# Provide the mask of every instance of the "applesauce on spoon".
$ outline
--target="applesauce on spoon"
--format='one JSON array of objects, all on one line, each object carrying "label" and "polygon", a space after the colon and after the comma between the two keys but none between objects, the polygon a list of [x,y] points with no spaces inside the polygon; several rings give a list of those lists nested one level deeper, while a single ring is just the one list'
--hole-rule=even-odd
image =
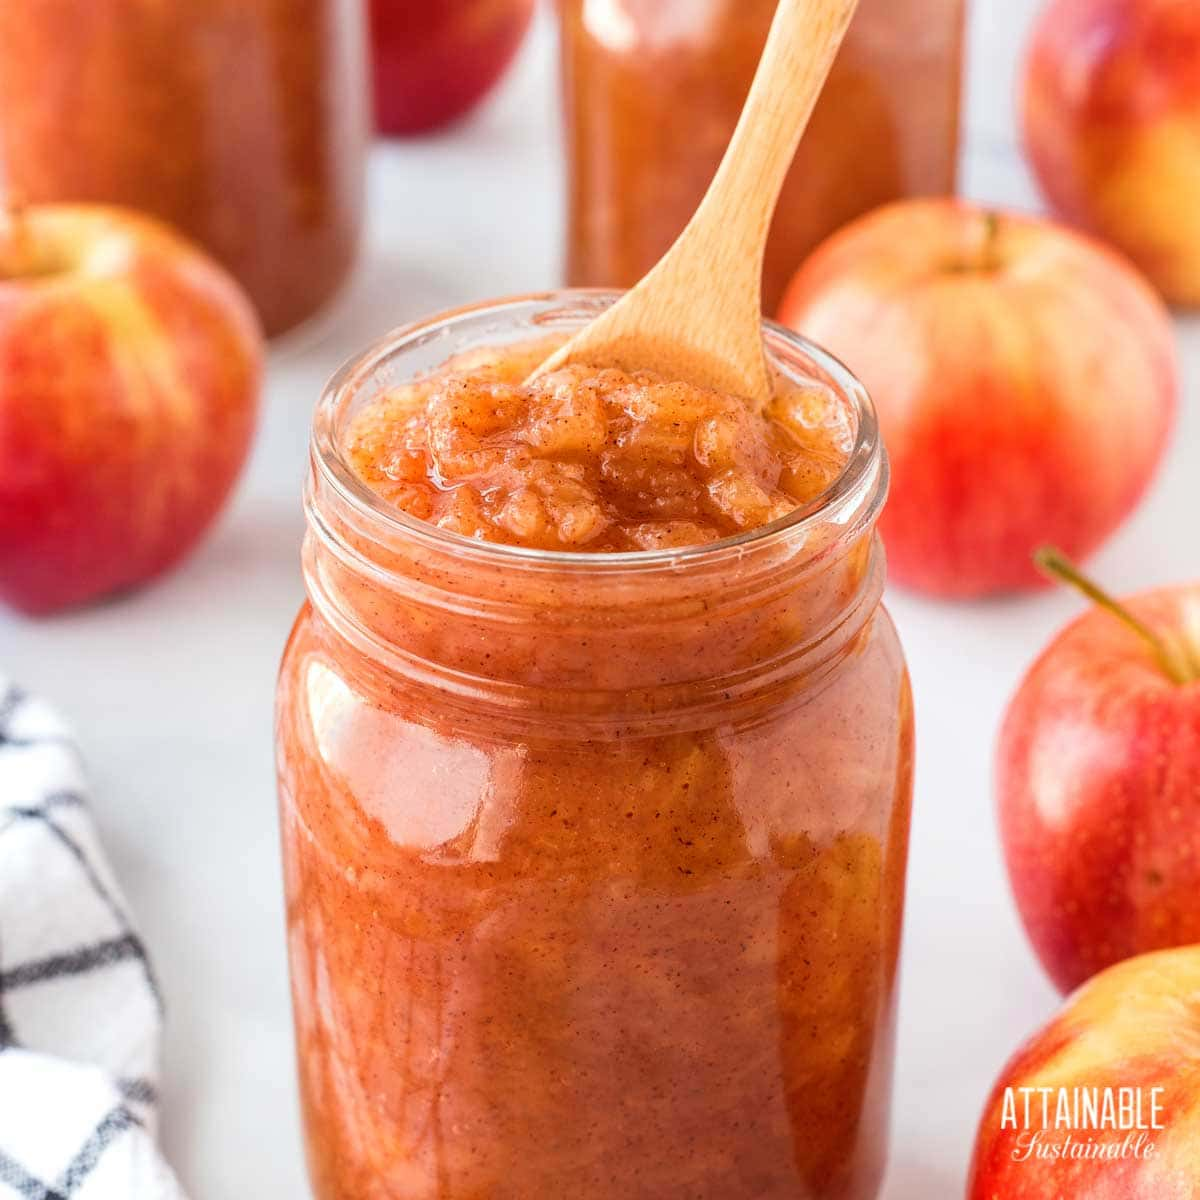
[{"label": "applesauce on spoon", "polygon": [[606,301],[567,292],[466,309],[402,331],[348,367],[326,393],[315,418],[304,571],[309,594],[283,660],[278,707],[278,755],[296,1032],[310,1168],[319,1200],[387,1198],[866,1198],[876,1195],[884,1165],[897,962],[911,791],[911,705],[902,654],[880,600],[882,561],[874,528],[887,474],[868,399],[842,366],[799,338],[771,327],[765,335],[779,387],[763,414],[734,398],[646,374],[573,368],[522,384],[550,333],[579,327]]}]

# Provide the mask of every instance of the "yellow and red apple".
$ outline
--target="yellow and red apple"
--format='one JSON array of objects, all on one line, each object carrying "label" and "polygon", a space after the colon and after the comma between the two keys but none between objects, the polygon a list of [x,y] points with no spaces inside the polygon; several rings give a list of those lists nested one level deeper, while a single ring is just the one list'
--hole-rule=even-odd
[{"label": "yellow and red apple", "polygon": [[425,134],[465,115],[480,102],[497,83],[513,59],[530,25],[535,0],[370,0],[370,17],[376,122],[380,132],[391,135]]},{"label": "yellow and red apple", "polygon": [[1200,5],[1193,0],[1050,0],[1035,29],[1025,74],[1023,116],[1026,150],[1046,196],[1058,213],[1123,250],[1174,304],[1200,305]]},{"label": "yellow and red apple", "polygon": [[1132,511],[1156,471],[1173,424],[1178,386],[1173,329],[1164,305],[1149,284],[1121,258],[1081,235],[1035,217],[987,211],[959,201],[932,198],[889,205],[849,225],[818,248],[792,280],[779,319],[839,356],[864,383],[873,398],[892,466],[892,491],[881,521],[892,577],[902,584],[942,596],[971,597],[1034,586],[1041,582],[1029,556],[1049,540],[1076,558],[1094,551]]},{"label": "yellow and red apple", "polygon": [[233,280],[206,255],[157,222],[122,210],[79,206],[44,206],[0,215],[0,599],[31,614],[52,611],[141,583],[183,558],[217,514],[245,462],[255,422],[261,367],[261,338],[253,311]]},{"label": "yellow and red apple", "polygon": [[997,799],[1001,836],[1011,884],[1028,934],[1050,977],[1066,992],[1114,962],[1151,950],[1200,942],[1200,584],[1154,590],[1117,603],[1086,581],[1056,554],[1042,557],[1053,573],[1082,586],[1100,603],[1061,632],[1035,662],[1008,707],[997,748]]},{"label": "yellow and red apple", "polygon": [[1194,1200],[1200,1193],[1200,948],[1189,947],[1154,953],[1126,961],[1096,976],[1071,998],[1059,1015],[1026,1043],[1005,1066],[988,1100],[978,1130],[965,1200]]}]

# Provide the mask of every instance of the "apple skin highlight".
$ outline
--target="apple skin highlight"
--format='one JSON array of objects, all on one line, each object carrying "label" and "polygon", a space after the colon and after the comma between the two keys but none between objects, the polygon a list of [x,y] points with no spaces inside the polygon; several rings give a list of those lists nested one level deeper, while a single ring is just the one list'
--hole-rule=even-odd
[{"label": "apple skin highlight", "polygon": [[1028,157],[1047,200],[1065,219],[1106,240],[1131,257],[1171,303],[1189,307],[1200,305],[1200,6],[1185,0],[1057,0],[1046,7],[1036,26],[1027,58],[1022,93],[1023,136]]},{"label": "apple skin highlight", "polygon": [[[1200,677],[1171,679],[1145,641],[1102,608],[1092,609],[1063,629],[1034,664],[1007,709],[997,749],[997,803],[1002,844],[1015,899],[1035,951],[1053,982],[1066,993],[1108,965],[1147,951],[1200,942]],[[1129,612],[1151,629],[1173,636],[1192,647],[1200,621],[1200,584],[1145,592],[1124,602]]]},{"label": "apple skin highlight", "polygon": [[498,84],[522,44],[534,13],[534,0],[371,0],[369,8],[373,63],[374,106],[378,130],[385,135],[410,136],[431,133],[466,116]]},{"label": "apple skin highlight", "polygon": [[[1200,1136],[1200,1110],[1195,1102],[1200,1089],[1200,1039],[1195,1006],[1180,999],[1200,992],[1200,948],[1188,947],[1144,955],[1112,967],[1085,984],[1046,1026],[1027,1040],[1003,1068],[986,1104],[979,1127],[965,1196],[974,1200],[1194,1200],[1195,1144]],[[1065,1093],[1068,1114],[1077,1089],[1131,1089],[1135,1104],[1140,1104],[1141,1130],[1054,1127],[1060,1093]],[[1027,1126],[1022,1108],[1016,1124],[1005,1120],[1004,1099],[1007,1088],[1050,1088],[1052,1122],[1043,1126],[1041,1109]],[[1119,1156],[1080,1158],[1065,1154],[1056,1159],[1028,1152],[1021,1140],[1040,1133],[1045,1145],[1113,1144],[1126,1149]]]},{"label": "apple skin highlight", "polygon": [[1044,586],[1030,556],[1044,542],[1053,542],[1077,560],[1096,550],[1134,509],[1157,470],[1174,424],[1179,386],[1174,334],[1168,313],[1153,289],[1123,259],[1091,240],[1036,217],[983,210],[961,201],[934,199],[900,203],[876,211],[834,235],[800,268],[785,297],[779,319],[837,354],[864,383],[874,400],[892,465],[892,489],[880,526],[889,554],[889,576],[904,586],[943,597],[971,598]]},{"label": "apple skin highlight", "polygon": [[43,206],[0,221],[0,601],[31,614],[49,613],[132,587],[162,573],[188,553],[219,512],[246,460],[256,420],[262,361],[261,333],[251,307],[233,280],[203,253],[156,221],[126,211],[90,206]]}]

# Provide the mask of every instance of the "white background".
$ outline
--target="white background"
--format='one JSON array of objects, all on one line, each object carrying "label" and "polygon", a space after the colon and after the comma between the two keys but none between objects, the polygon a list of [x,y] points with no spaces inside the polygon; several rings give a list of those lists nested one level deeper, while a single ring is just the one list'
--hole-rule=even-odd
[{"label": "white background", "polygon": [[[168,1153],[194,1200],[306,1197],[296,1111],[285,971],[271,739],[271,705],[276,662],[301,595],[297,558],[302,527],[299,499],[309,415],[324,379],[339,362],[400,321],[473,299],[540,288],[557,283],[561,216],[552,37],[544,18],[513,75],[483,111],[444,138],[378,149],[371,164],[369,232],[362,267],[346,295],[319,327],[277,351],[271,366],[263,427],[249,474],[217,531],[179,572],[141,594],[83,613],[37,623],[0,617],[0,669],[55,702],[74,722],[91,766],[98,819],[156,963],[169,1004],[162,1133]],[[1048,593],[1031,598],[972,605],[933,604],[901,593],[889,596],[912,665],[918,710],[919,763],[902,999],[893,1161],[884,1200],[941,1200],[960,1195],[978,1113],[994,1075],[1017,1043],[1052,1012],[1057,1000],[1026,947],[1008,893],[997,848],[990,783],[994,736],[1005,701],[1040,645],[1081,606],[1070,594]],[[1091,566],[1118,591],[1200,576],[1196,515],[1200,503],[1200,321],[1180,324],[1186,376],[1182,419],[1169,459],[1146,503]],[[1029,207],[1037,202],[1017,150],[1012,117],[1016,63],[1035,0],[974,0],[965,191],[973,197]]]}]

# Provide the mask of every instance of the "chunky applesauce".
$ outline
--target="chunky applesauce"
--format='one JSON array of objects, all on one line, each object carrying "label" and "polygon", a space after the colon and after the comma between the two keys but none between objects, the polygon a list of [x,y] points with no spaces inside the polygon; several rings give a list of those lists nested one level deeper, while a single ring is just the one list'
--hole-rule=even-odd
[{"label": "chunky applesauce", "polygon": [[524,382],[555,345],[548,341],[498,352],[486,349],[449,362],[443,369],[385,392],[361,409],[347,437],[347,455],[362,479],[380,496],[417,517],[464,536],[540,549],[621,552],[705,544],[775,521],[819,495],[841,473],[852,437],[849,416],[827,388],[782,381],[767,411],[759,414],[745,400],[643,372],[571,366]]},{"label": "chunky applesauce", "polygon": [[911,709],[902,653],[879,600],[883,561],[873,529],[887,475],[867,401],[842,367],[789,334],[768,333],[780,386],[768,410],[649,374],[575,368],[523,382],[543,348],[478,349],[533,338],[547,317],[578,321],[571,297],[546,297],[456,313],[400,335],[347,370],[322,401],[315,424],[304,566],[308,594],[281,666],[277,743],[296,1037],[310,1169],[318,1200],[795,1200],[874,1197],[884,1166],[911,783]]}]

